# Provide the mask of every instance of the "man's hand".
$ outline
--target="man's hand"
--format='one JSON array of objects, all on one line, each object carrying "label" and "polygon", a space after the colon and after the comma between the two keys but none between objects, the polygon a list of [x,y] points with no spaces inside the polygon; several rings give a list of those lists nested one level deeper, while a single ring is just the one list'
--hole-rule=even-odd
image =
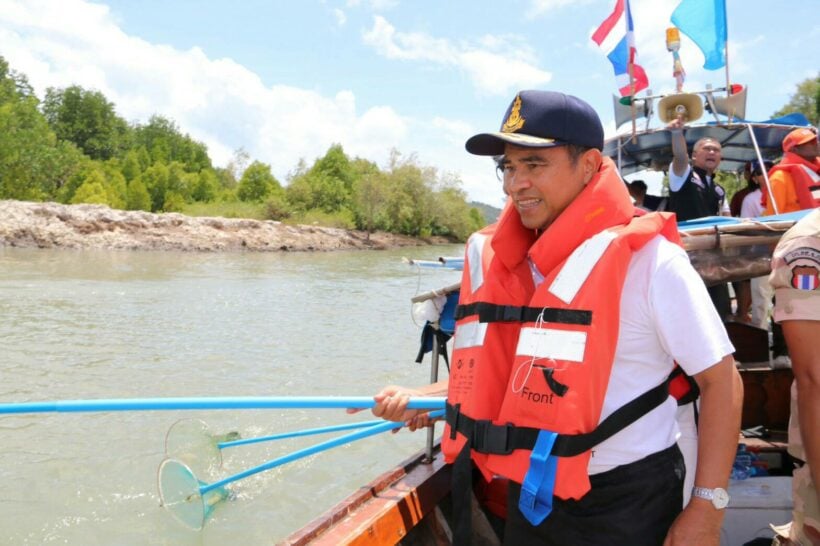
[{"label": "man's hand", "polygon": [[671,141],[673,156],[671,168],[675,175],[681,177],[686,173],[686,170],[689,166],[689,158],[686,141],[683,132],[685,125],[682,117],[678,116],[668,123],[666,127],[671,133]]},{"label": "man's hand", "polygon": [[725,510],[717,510],[708,500],[693,498],[673,523],[662,546],[718,546],[720,542],[720,530]]},{"label": "man's hand", "polygon": [[411,397],[423,396],[421,392],[415,389],[410,389],[393,385],[389,385],[374,396],[375,405],[371,410],[374,415],[390,421],[403,421],[407,422],[420,413],[420,410],[406,410],[407,406]]},{"label": "man's hand", "polygon": [[[411,397],[446,396],[448,388],[448,380],[444,380],[415,389],[392,385],[383,388],[379,393],[374,396],[375,405],[371,410],[374,415],[390,421],[403,421],[411,431],[431,425],[435,421],[430,419],[426,410],[408,410],[407,406]],[[361,410],[348,408],[347,413],[356,413]],[[394,432],[400,430],[395,428]]]},{"label": "man's hand", "polygon": [[684,120],[683,120],[682,116],[678,116],[670,122],[666,126],[668,130],[673,131],[682,131],[685,126]]}]

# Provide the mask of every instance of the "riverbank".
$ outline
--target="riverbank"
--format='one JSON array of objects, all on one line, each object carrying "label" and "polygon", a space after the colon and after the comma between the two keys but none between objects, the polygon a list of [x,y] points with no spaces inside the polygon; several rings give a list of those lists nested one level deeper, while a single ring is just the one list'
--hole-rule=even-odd
[{"label": "riverbank", "polygon": [[381,232],[372,233],[368,239],[366,232],[316,226],[287,225],[280,222],[210,217],[191,217],[176,213],[155,214],[142,211],[124,211],[100,205],[66,205],[50,202],[46,203],[0,200],[0,246],[39,248],[202,251],[207,252],[230,251],[323,251],[353,249],[381,249],[447,243],[443,239],[428,240]]}]

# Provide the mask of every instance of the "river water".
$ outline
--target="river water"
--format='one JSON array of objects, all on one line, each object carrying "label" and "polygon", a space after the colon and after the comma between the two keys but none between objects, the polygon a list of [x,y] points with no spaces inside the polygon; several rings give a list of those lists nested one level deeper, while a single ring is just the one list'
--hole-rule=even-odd
[{"label": "river water", "polygon": [[[401,261],[402,256],[427,259],[442,255],[461,255],[463,247],[451,246],[323,253],[222,254],[44,250],[0,248],[0,402],[132,397],[321,395],[364,396],[388,383],[423,384],[429,379],[429,354],[422,365],[414,363],[420,332],[410,316],[410,296],[459,281],[459,272],[415,269]],[[232,499],[219,504],[202,531],[187,530],[160,506],[156,472],[165,455],[165,432],[180,419],[199,418],[216,434],[235,431],[246,437],[373,418],[369,412],[350,417],[341,410],[235,410],[41,414],[0,417],[0,545],[258,545],[274,543],[423,446],[426,434],[383,434],[304,459],[231,484]],[[222,478],[320,441],[316,438],[301,438],[226,449],[222,465],[206,481]]]}]

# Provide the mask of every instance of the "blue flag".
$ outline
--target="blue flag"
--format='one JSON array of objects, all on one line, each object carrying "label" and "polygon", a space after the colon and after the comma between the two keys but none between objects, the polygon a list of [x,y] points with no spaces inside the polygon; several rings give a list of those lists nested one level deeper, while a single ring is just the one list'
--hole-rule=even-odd
[{"label": "blue flag", "polygon": [[704,54],[705,58],[704,68],[708,70],[714,70],[724,67],[726,63],[725,49],[727,38],[727,26],[725,0],[682,0],[671,16],[671,21],[685,34],[694,41]]}]

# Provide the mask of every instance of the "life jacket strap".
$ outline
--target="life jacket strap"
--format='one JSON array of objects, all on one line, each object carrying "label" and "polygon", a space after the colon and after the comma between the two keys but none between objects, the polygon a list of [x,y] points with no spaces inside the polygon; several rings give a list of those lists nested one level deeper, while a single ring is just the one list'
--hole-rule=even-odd
[{"label": "life jacket strap", "polygon": [[541,369],[545,378],[546,383],[553,393],[560,397],[564,396],[568,390],[568,386],[557,381],[554,376],[554,368],[547,368],[545,367]]},{"label": "life jacket strap", "polygon": [[557,458],[551,453],[557,434],[543,429],[539,434],[530,456],[530,463],[529,468],[522,482],[518,506],[523,516],[534,526],[540,525],[552,511],[553,505],[553,495],[557,472]]},{"label": "life jacket strap", "polygon": [[698,399],[700,392],[699,386],[692,376],[686,374],[680,366],[676,365],[669,377],[670,393],[677,401],[679,406],[691,403]]},{"label": "life jacket strap", "polygon": [[477,315],[480,323],[503,322],[535,322],[539,320],[546,322],[587,326],[591,324],[592,312],[587,310],[562,309],[546,307],[542,308],[502,305],[485,302],[474,302],[474,303],[458,305],[455,312],[455,319],[459,320],[471,316]]},{"label": "life jacket strap", "polygon": [[[532,450],[536,444],[541,429],[508,424],[498,425],[489,420],[476,420],[461,412],[460,408],[446,403],[446,422],[451,426],[451,434],[456,431],[466,437],[471,448],[480,453],[506,455],[517,449]],[[591,432],[571,435],[558,434],[549,453],[554,456],[571,457],[584,453],[633,423],[641,417],[662,404],[669,397],[668,380],[642,394],[613,412]]]}]

